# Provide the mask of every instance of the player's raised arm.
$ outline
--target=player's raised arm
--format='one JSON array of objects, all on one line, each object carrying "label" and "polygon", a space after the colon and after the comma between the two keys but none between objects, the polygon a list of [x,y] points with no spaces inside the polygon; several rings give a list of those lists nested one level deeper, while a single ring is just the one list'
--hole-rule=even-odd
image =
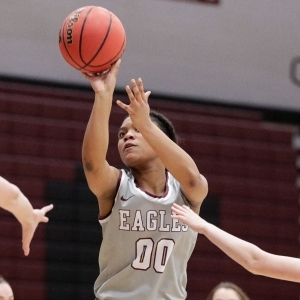
[{"label": "player's raised arm", "polygon": [[195,231],[206,236],[209,240],[219,248],[231,258],[253,274],[290,281],[300,282],[300,259],[286,256],[275,255],[264,251],[255,245],[238,238],[205,221],[201,217],[196,214],[187,206],[180,206],[176,204],[173,204],[172,209],[173,213],[172,217],[182,221]]},{"label": "player's raised arm", "polygon": [[[144,92],[143,81],[140,78],[136,81],[131,79],[131,89],[128,85],[126,88],[130,103],[127,105],[118,100],[117,103],[120,107],[127,111],[134,125],[139,131],[158,156],[168,171],[177,179],[181,186],[181,189],[195,210],[198,211],[202,202],[206,196],[208,191],[207,182],[205,178],[199,171],[193,159],[178,145],[173,141],[155,124],[158,120],[152,120],[150,113],[150,108],[148,104],[148,99],[151,92]],[[163,122],[166,120],[160,120]]]},{"label": "player's raised arm", "polygon": [[113,95],[120,64],[120,59],[111,69],[109,72],[98,76],[90,76],[83,74],[85,78],[89,81],[95,93],[95,98],[92,110],[86,129],[83,141],[82,150],[82,157],[83,165],[88,184],[91,190],[97,197],[99,202],[101,214],[105,214],[109,212],[112,206],[113,195],[116,187],[119,174],[118,170],[110,166],[106,160],[106,158],[109,142],[109,119],[111,111]]}]

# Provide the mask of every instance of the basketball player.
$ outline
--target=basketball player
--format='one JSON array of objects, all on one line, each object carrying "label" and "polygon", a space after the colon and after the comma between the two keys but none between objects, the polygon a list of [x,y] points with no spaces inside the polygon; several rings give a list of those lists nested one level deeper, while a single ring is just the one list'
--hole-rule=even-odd
[{"label": "basketball player", "polygon": [[252,244],[238,238],[205,221],[196,213],[186,206],[180,206],[175,203],[172,207],[173,214],[172,218],[183,222],[195,231],[206,236],[207,238],[231,258],[253,274],[279,279],[296,282],[300,282],[300,260],[297,258],[275,255],[264,251]]},{"label": "basketball player", "polygon": [[0,275],[0,299],[3,300],[14,300],[14,295],[12,289],[10,285],[5,279],[4,277]]},{"label": "basketball player", "polygon": [[207,300],[250,300],[250,299],[240,287],[233,283],[229,282],[221,282],[211,290],[206,299]]},{"label": "basketball player", "polygon": [[35,231],[37,227],[40,222],[48,223],[48,218],[45,216],[48,211],[52,210],[53,206],[52,204],[44,207],[41,209],[34,209],[26,197],[20,190],[17,186],[7,181],[7,180],[0,176],[0,207],[12,213],[17,219],[21,223],[22,229],[22,241],[24,254],[25,256],[29,255],[30,249],[30,244],[33,237]]},{"label": "basketball player", "polygon": [[100,274],[95,283],[94,288],[96,299],[133,300],[149,299],[162,300],[186,299],[186,288],[187,278],[186,271],[187,263],[194,248],[197,234],[180,222],[171,219],[171,205],[175,203],[188,205],[198,214],[203,199],[207,196],[207,181],[199,172],[192,158],[177,145],[177,138],[172,125],[163,115],[150,110],[148,103],[150,92],[144,92],[142,80],[131,80],[131,87],[125,86],[130,101],[128,105],[118,100],[117,104],[128,113],[118,131],[118,151],[123,162],[127,168],[121,170],[109,165],[106,159],[109,141],[109,122],[115,85],[120,65],[120,59],[108,73],[92,77],[83,74],[89,81],[95,93],[95,100],[83,141],[82,156],[85,174],[91,191],[97,196],[100,212],[99,214],[103,232],[103,237],[99,257]]}]

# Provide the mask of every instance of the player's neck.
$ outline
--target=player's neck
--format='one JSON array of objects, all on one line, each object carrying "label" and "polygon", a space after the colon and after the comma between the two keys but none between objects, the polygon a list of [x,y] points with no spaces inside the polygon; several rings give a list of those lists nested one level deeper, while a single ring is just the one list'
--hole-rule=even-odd
[{"label": "player's neck", "polygon": [[135,179],[135,183],[137,187],[146,192],[153,195],[157,196],[161,196],[165,193],[166,189],[166,187],[167,175],[165,170],[159,171],[161,172],[153,171],[149,171],[149,170],[146,172],[133,172],[133,175]]}]

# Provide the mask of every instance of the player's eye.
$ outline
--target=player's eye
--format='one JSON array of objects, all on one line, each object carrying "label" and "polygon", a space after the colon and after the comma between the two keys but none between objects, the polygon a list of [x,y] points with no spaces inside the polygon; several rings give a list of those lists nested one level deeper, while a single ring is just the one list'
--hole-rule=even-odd
[{"label": "player's eye", "polygon": [[125,132],[123,131],[119,131],[118,134],[118,138],[121,139],[125,136]]}]

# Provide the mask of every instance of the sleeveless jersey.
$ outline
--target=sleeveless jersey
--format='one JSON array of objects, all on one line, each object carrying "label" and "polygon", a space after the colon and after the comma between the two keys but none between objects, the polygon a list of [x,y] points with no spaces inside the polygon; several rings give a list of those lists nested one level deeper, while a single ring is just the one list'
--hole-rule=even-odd
[{"label": "sleeveless jersey", "polygon": [[181,192],[179,183],[171,174],[167,172],[167,183],[165,195],[161,197],[157,197],[144,192],[135,185],[134,178],[130,172],[121,169],[121,176],[120,183],[111,214],[106,218],[99,221],[102,227],[103,237],[99,255],[99,261],[100,273],[94,285],[95,299],[104,300],[120,299],[125,300],[179,300],[186,299],[187,270],[187,263],[194,249],[197,237],[196,233],[181,222],[171,218],[171,207],[173,203],[189,205]]}]

